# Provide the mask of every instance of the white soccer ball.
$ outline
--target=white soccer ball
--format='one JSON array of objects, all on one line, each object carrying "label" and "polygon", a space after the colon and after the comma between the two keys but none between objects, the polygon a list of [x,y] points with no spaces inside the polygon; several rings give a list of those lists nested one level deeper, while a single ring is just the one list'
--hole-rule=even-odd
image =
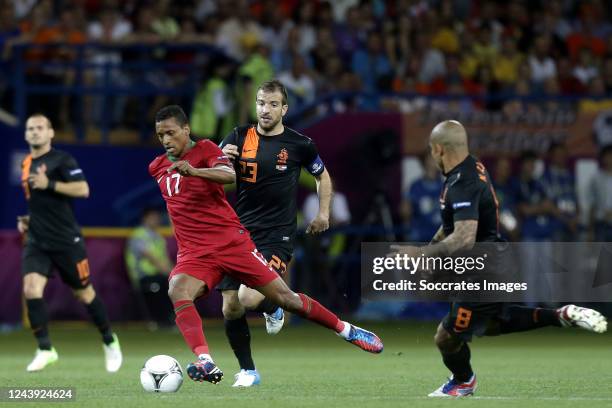
[{"label": "white soccer ball", "polygon": [[146,361],[140,373],[140,381],[145,391],[150,392],[177,392],[181,387],[183,380],[183,371],[177,360],[172,357],[165,355],[156,355]]}]

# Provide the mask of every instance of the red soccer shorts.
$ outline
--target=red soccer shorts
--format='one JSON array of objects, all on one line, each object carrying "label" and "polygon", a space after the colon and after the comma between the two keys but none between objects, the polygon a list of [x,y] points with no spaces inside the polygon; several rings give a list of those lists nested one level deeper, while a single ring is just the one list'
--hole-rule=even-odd
[{"label": "red soccer shorts", "polygon": [[183,254],[178,258],[177,263],[171,273],[169,279],[178,274],[186,274],[206,283],[208,290],[213,290],[226,274],[240,281],[251,288],[262,287],[280,276],[268,265],[264,257],[259,253],[246,230],[240,228],[233,236],[229,243],[201,255],[191,254]]}]

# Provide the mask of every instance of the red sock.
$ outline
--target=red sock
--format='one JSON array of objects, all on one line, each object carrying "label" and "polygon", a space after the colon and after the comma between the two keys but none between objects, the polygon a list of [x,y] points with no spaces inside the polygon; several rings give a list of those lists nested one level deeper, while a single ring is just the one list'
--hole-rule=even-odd
[{"label": "red sock", "polygon": [[299,296],[302,301],[302,310],[297,313],[301,316],[339,333],[344,329],[344,323],[333,313],[316,301],[304,294],[298,293]]},{"label": "red sock", "polygon": [[203,354],[209,354],[209,349],[204,334],[202,326],[202,321],[192,301],[186,300],[182,300],[174,303],[174,309],[176,316],[175,322],[182,334],[187,344],[196,356]]}]

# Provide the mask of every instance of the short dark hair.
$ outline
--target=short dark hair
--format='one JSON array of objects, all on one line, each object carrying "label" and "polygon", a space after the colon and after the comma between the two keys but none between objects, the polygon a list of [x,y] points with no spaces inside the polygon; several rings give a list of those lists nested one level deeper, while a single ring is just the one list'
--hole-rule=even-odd
[{"label": "short dark hair", "polygon": [[187,125],[189,121],[188,120],[187,116],[184,111],[180,106],[176,105],[169,105],[162,108],[156,113],[155,117],[155,121],[160,122],[172,118],[174,118],[180,127]]},{"label": "short dark hair", "polygon": [[26,120],[26,121],[32,118],[35,118],[40,117],[46,120],[47,124],[47,126],[49,129],[53,129],[53,127],[52,123],[49,118],[44,114],[39,112],[29,115],[28,117]]},{"label": "short dark hair", "polygon": [[287,91],[284,85],[280,81],[276,80],[265,81],[267,82],[262,83],[258,89],[259,92],[261,90],[267,93],[280,92],[282,96],[282,104],[287,105],[288,96]]}]

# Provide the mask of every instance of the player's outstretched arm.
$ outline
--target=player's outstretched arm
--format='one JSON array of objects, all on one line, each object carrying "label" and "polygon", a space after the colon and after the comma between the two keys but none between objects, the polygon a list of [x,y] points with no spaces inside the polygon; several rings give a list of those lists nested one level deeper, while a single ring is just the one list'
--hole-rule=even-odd
[{"label": "player's outstretched arm", "polygon": [[236,177],[234,169],[224,164],[219,164],[212,168],[195,168],[188,162],[183,160],[173,163],[167,170],[168,174],[176,170],[180,175],[187,176],[200,177],[210,181],[222,184],[231,184],[235,182],[235,177]]}]

